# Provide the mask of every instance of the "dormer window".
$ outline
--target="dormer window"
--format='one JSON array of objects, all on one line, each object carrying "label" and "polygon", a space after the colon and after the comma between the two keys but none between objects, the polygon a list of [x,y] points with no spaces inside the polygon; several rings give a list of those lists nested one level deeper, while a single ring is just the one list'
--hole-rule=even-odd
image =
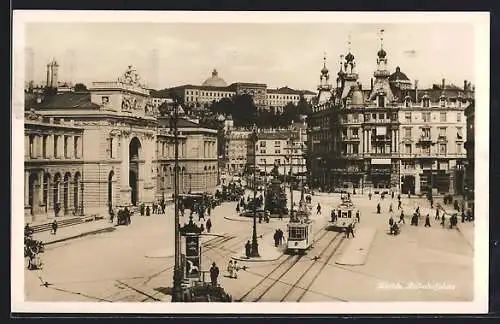
[{"label": "dormer window", "polygon": [[446,103],[446,100],[444,96],[441,96],[440,99],[440,107],[445,107]]},{"label": "dormer window", "polygon": [[408,97],[406,97],[404,101],[405,107],[411,107],[411,99]]},{"label": "dormer window", "polygon": [[378,106],[382,108],[385,107],[385,97],[383,95],[379,95],[378,98]]}]

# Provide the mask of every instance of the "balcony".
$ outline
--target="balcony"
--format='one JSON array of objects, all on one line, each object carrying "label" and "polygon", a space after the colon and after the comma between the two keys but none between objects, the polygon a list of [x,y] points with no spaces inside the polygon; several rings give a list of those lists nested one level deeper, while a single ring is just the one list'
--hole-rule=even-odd
[{"label": "balcony", "polygon": [[391,138],[387,136],[383,135],[381,136],[372,136],[371,138],[371,142],[376,142],[380,143],[381,142],[391,142]]},{"label": "balcony", "polygon": [[421,135],[419,138],[418,142],[421,143],[430,143],[428,144],[432,143],[432,141],[430,135]]}]

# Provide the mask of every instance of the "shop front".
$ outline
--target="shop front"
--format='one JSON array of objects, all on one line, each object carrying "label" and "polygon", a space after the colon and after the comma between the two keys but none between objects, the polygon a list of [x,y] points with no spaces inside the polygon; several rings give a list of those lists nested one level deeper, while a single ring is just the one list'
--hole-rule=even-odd
[{"label": "shop front", "polygon": [[373,188],[380,189],[384,188],[385,189],[391,188],[391,159],[371,159],[370,170],[369,174],[371,183],[373,184]]}]

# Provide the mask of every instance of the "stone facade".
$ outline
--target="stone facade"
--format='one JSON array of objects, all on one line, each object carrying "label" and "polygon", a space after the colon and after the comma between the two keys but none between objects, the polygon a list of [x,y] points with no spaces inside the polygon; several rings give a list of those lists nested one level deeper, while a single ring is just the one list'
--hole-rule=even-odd
[{"label": "stone facade", "polygon": [[[28,150],[38,150],[39,144],[30,145],[30,135],[45,129],[49,142],[55,135],[59,142],[58,149],[66,148],[65,140],[70,141],[73,137],[78,149],[78,158],[62,159],[66,164],[62,164],[58,159],[49,157],[40,161],[39,167],[43,168],[54,167],[52,173],[61,175],[64,183],[66,174],[70,175],[73,182],[78,182],[83,207],[76,210],[75,214],[96,214],[107,215],[110,207],[136,205],[140,203],[151,204],[154,200],[171,198],[173,176],[171,170],[174,161],[172,136],[169,132],[169,123],[159,117],[158,108],[153,106],[149,97],[149,91],[143,87],[135,71],[130,66],[124,76],[115,82],[94,82],[87,93],[64,93],[49,97],[31,106],[40,120],[52,121],[43,125],[38,122],[26,121],[25,131],[28,143]],[[180,192],[186,192],[190,189],[213,192],[217,181],[217,139],[215,130],[200,127],[196,124],[179,118],[179,155],[181,170],[179,177]],[[34,159],[27,158],[25,169],[33,170]],[[40,208],[36,207],[32,219],[41,212]],[[56,215],[47,209],[48,218]],[[36,136],[35,144],[41,141]],[[65,214],[70,213],[63,208]],[[73,208],[70,202],[68,208]]]},{"label": "stone facade", "polygon": [[350,52],[341,58],[336,87],[332,87],[328,84],[329,72],[325,64],[321,72],[321,83],[319,87],[318,104],[313,107],[313,113],[308,120],[309,132],[311,180],[313,186],[328,188],[384,188],[419,194],[424,193],[431,189],[435,192],[459,194],[463,193],[464,181],[463,167],[465,158],[464,143],[466,139],[464,110],[469,106],[474,92],[470,84],[466,82],[462,88],[446,84],[445,80],[429,89],[418,89],[416,81],[413,89],[410,81],[398,66],[392,75],[387,68],[387,52],[381,47],[377,54],[377,67],[369,89],[363,89],[358,80],[354,55]]}]

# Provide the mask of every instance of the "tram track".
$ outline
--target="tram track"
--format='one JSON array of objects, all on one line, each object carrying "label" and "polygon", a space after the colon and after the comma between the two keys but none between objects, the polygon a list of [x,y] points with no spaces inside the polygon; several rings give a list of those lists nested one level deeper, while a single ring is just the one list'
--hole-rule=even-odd
[{"label": "tram track", "polygon": [[[342,233],[339,233],[332,239],[319,256],[319,259],[326,255],[325,262],[314,262],[310,264],[297,280],[288,290],[285,294],[280,300],[280,302],[300,302],[304,297],[328,263],[329,261],[335,254],[339,249],[344,241],[344,237]],[[337,239],[340,234],[340,238],[338,241]],[[334,244],[335,240],[339,243]]]},{"label": "tram track", "polygon": [[[279,281],[288,273],[289,273],[296,264],[303,259],[304,255],[289,255],[276,266],[265,276],[256,284],[241,297],[237,300],[240,302],[247,302],[245,301],[255,302],[260,301],[269,291],[274,288]],[[318,233],[319,237],[314,241],[317,243],[323,239],[323,238],[330,232],[324,229]]]},{"label": "tram track", "polygon": [[[284,286],[289,286],[291,285],[286,283],[290,281],[285,278],[290,278],[297,272],[301,274],[297,280],[291,280],[295,283],[301,279],[308,270],[300,270],[305,266],[309,267],[307,263],[303,262],[303,263],[296,262],[287,272],[280,276],[275,280],[272,283],[263,293],[253,300],[254,302],[265,301],[278,301],[276,297],[277,296],[283,295]],[[323,249],[321,251],[317,257],[321,258],[330,245],[339,237],[339,233],[332,238],[327,240],[326,247]],[[287,296],[294,288],[293,283],[290,288],[286,288],[285,287],[286,291],[283,296]],[[317,243],[319,245],[327,235],[330,232],[326,231],[324,235],[321,236]],[[315,262],[313,258],[310,262]]]}]

